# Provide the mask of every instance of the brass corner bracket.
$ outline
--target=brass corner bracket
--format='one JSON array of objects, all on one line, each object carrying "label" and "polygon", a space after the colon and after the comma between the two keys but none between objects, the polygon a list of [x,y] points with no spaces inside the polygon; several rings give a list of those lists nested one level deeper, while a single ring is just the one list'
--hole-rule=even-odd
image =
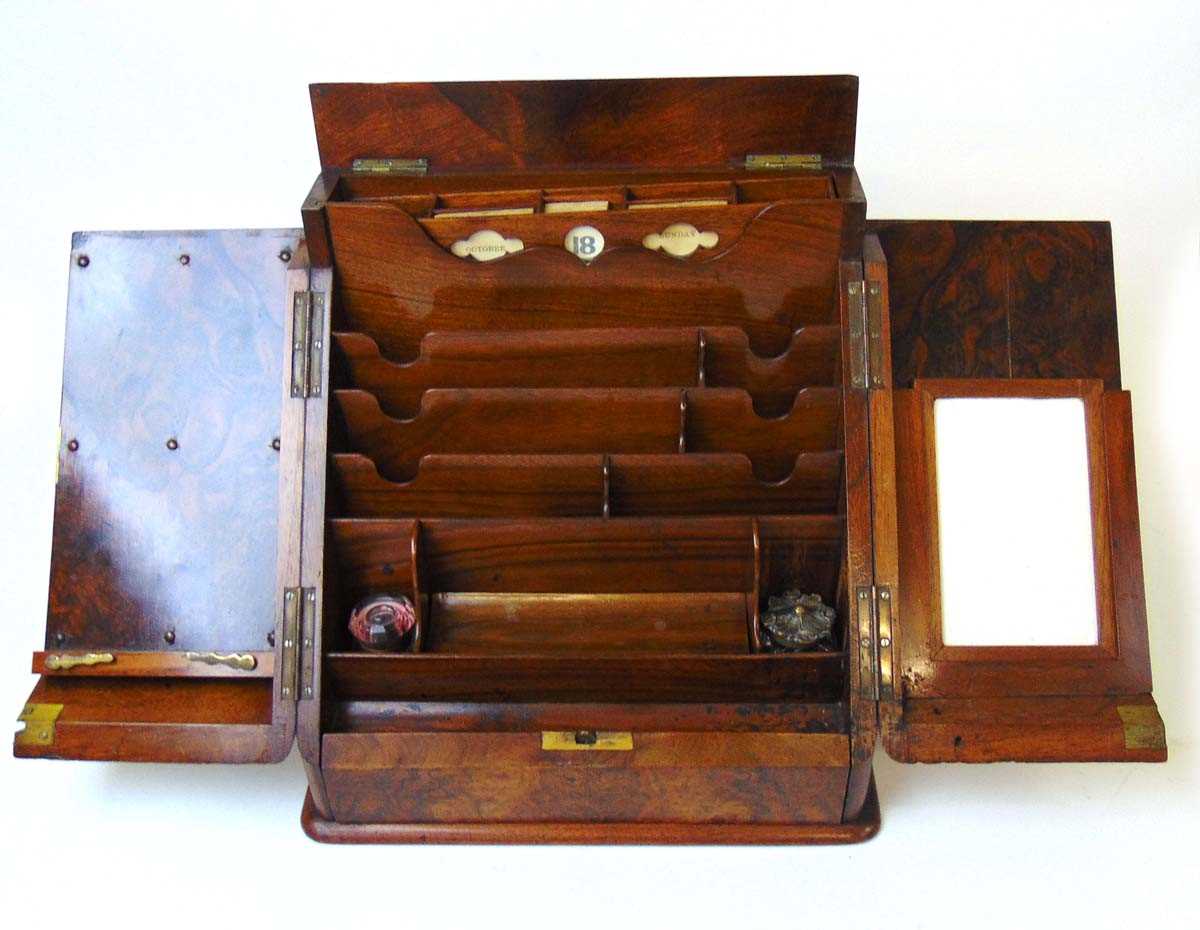
[{"label": "brass corner bracket", "polygon": [[1165,726],[1157,710],[1153,705],[1122,705],[1115,708],[1122,722],[1126,750],[1144,749],[1149,750],[1166,750]]},{"label": "brass corner bracket", "polygon": [[53,744],[55,736],[55,724],[64,707],[62,704],[37,703],[28,703],[17,719],[25,724],[24,729],[15,733],[15,744],[29,746],[48,746]]}]

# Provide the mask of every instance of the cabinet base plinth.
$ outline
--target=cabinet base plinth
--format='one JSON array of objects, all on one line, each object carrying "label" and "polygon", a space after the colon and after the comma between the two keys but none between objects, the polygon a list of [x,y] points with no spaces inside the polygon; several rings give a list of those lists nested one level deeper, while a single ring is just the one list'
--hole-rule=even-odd
[{"label": "cabinet base plinth", "polygon": [[306,834],[317,842],[345,844],[386,844],[467,843],[492,844],[727,845],[817,845],[857,843],[872,839],[878,832],[881,822],[876,789],[873,777],[859,818],[852,822],[840,824],[599,823],[566,822],[558,823],[403,823],[345,824],[321,817],[309,793],[306,797],[300,821]]}]

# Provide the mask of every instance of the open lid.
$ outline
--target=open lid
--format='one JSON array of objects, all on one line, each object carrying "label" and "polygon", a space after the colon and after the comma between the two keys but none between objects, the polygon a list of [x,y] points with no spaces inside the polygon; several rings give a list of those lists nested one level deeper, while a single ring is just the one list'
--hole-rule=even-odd
[{"label": "open lid", "polygon": [[1106,223],[877,221],[871,224],[886,256],[893,387],[887,412],[895,416],[875,454],[874,487],[894,498],[894,523],[876,522],[876,573],[888,587],[889,693],[880,693],[884,743],[890,755],[903,761],[1157,761],[1166,758],[1165,732],[1152,696],[1129,395],[1120,389],[1110,233]]},{"label": "open lid", "polygon": [[33,670],[41,676],[23,716],[28,726],[16,736],[16,755],[159,761],[268,761],[286,756],[292,733],[290,702],[278,700],[276,626],[279,615],[280,463],[303,439],[280,428],[288,264],[299,243],[299,230],[232,231],[75,234],[72,245],[50,589],[44,652],[35,653]]},{"label": "open lid", "polygon": [[744,165],[747,154],[819,156],[821,167],[853,165],[858,84],[855,76],[778,77],[445,83],[315,84],[310,89],[322,168],[350,169],[356,159],[427,159],[430,172],[510,172],[613,168],[679,169],[685,167],[727,168]]}]

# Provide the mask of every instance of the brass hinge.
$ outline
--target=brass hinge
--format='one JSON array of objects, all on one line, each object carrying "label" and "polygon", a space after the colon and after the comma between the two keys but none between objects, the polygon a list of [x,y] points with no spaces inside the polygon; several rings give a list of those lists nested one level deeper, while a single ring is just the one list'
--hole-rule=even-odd
[{"label": "brass hinge", "polygon": [[55,724],[65,705],[60,704],[37,703],[28,703],[17,719],[25,724],[25,728],[15,734],[15,741],[18,745],[41,746],[48,746],[53,744],[55,736]]},{"label": "brass hinge", "polygon": [[315,639],[317,596],[315,588],[292,587],[284,589],[281,661],[281,697],[293,700],[311,699],[314,695],[315,653]]},{"label": "brass hinge", "polygon": [[352,171],[357,173],[422,176],[427,173],[429,163],[427,158],[357,158],[352,161]]},{"label": "brass hinge", "polygon": [[869,700],[889,702],[895,700],[893,631],[895,615],[893,592],[890,586],[860,586],[856,591],[859,630],[858,649],[860,677],[860,692]]},{"label": "brass hinge", "polygon": [[300,685],[299,700],[307,700],[314,698],[315,648],[315,635],[317,611],[317,591],[315,587],[302,588],[300,659]]},{"label": "brass hinge", "polygon": [[822,169],[822,156],[818,154],[750,154],[745,157],[744,167],[749,170]]},{"label": "brass hinge", "polygon": [[883,376],[885,371],[883,333],[883,288],[879,281],[866,281],[866,288],[867,376],[871,388],[886,388]]},{"label": "brass hinge", "polygon": [[881,388],[886,386],[883,377],[884,370],[882,321],[883,311],[883,293],[881,284],[876,281],[855,280],[848,283],[850,363],[852,388]]},{"label": "brass hinge", "polygon": [[316,397],[321,395],[324,319],[326,304],[325,292],[305,290],[295,292],[293,304],[293,335],[291,369],[291,397],[296,398]]}]

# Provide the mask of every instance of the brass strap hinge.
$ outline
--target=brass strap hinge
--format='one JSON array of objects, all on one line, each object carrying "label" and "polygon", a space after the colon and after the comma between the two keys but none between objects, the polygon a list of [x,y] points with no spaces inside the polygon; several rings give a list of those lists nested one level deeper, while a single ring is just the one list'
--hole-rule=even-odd
[{"label": "brass strap hinge", "polygon": [[317,608],[317,593],[315,588],[294,587],[284,589],[281,660],[281,697],[296,700],[311,699],[314,695],[316,614]]},{"label": "brass strap hinge", "polygon": [[892,588],[888,586],[860,586],[856,590],[858,625],[859,632],[858,651],[860,691],[868,700],[889,702],[895,700],[893,631],[895,616],[895,608]]},{"label": "brass strap hinge", "polygon": [[293,303],[293,335],[291,365],[291,397],[296,398],[316,397],[321,395],[324,321],[326,308],[326,296],[325,292],[305,290],[295,292]]},{"label": "brass strap hinge", "polygon": [[822,156],[818,154],[750,154],[745,157],[744,167],[748,170],[768,170],[811,169],[820,170],[822,166]]},{"label": "brass strap hinge", "polygon": [[886,387],[883,377],[884,367],[884,349],[882,328],[883,306],[883,292],[881,284],[876,281],[855,280],[848,283],[850,363],[852,387],[861,389]]},{"label": "brass strap hinge", "polygon": [[427,158],[390,158],[357,158],[352,161],[352,171],[356,173],[372,174],[423,176],[427,173],[429,162]]}]

